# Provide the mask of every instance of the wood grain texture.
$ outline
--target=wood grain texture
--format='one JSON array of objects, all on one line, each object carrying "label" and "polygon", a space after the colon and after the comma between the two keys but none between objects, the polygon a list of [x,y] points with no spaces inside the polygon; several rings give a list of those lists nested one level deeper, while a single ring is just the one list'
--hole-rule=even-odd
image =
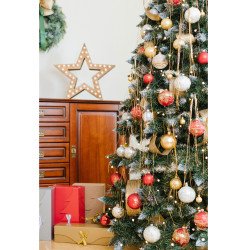
[{"label": "wood grain texture", "polygon": [[69,142],[69,123],[65,123],[40,123],[39,126],[39,141],[42,142]]}]

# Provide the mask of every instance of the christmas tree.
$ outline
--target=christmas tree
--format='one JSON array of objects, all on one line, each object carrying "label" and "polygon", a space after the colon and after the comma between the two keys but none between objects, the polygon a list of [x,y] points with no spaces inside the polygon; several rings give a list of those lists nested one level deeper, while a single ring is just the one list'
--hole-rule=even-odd
[{"label": "christmas tree", "polygon": [[103,225],[108,224],[111,218],[111,231],[115,232],[112,242],[116,249],[122,249],[126,246],[135,246],[139,249],[203,249],[207,247],[208,183],[207,121],[208,105],[208,38],[207,15],[208,10],[207,1],[203,0],[144,0],[145,13],[141,16],[142,20],[138,25],[141,31],[142,41],[133,52],[133,57],[128,61],[132,66],[131,73],[128,78],[129,82],[129,98],[122,103],[121,114],[117,123],[117,130],[120,140],[118,147],[115,153],[109,156],[111,168],[116,171],[111,174],[112,187],[103,200],[107,205],[107,213],[100,218]]}]

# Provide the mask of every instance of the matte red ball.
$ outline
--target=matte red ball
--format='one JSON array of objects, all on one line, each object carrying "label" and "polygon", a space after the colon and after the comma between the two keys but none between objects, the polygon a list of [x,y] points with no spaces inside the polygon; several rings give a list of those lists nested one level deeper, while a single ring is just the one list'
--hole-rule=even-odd
[{"label": "matte red ball", "polygon": [[145,50],[144,46],[142,46],[138,48],[137,53],[140,55],[144,54]]},{"label": "matte red ball", "polygon": [[135,119],[139,119],[139,121],[142,117],[142,110],[140,106],[136,106],[132,108],[131,112],[130,112],[133,118]]},{"label": "matte red ball", "polygon": [[208,228],[208,212],[207,212],[203,210],[201,210],[201,211],[195,214],[194,218],[194,222],[197,227],[202,230]]},{"label": "matte red ball", "polygon": [[154,176],[152,174],[149,173],[145,174],[142,178],[142,180],[144,185],[149,185],[147,186],[153,185],[154,181]]},{"label": "matte red ball", "polygon": [[168,3],[173,5],[177,5],[181,4],[182,0],[168,0]]},{"label": "matte red ball", "polygon": [[141,207],[141,205],[142,205],[140,196],[136,193],[132,193],[134,194],[129,195],[127,199],[127,205],[132,209],[137,209]]},{"label": "matte red ball", "polygon": [[149,74],[144,75],[143,77],[143,81],[145,84],[149,84],[153,82],[154,78],[154,76],[153,75],[149,73]]},{"label": "matte red ball", "polygon": [[174,94],[166,89],[166,90],[161,91],[158,96],[158,101],[161,105],[165,107],[170,105],[173,104],[174,100]]},{"label": "matte red ball", "polygon": [[110,176],[110,180],[112,184],[113,186],[116,182],[121,180],[121,175],[118,173],[114,173]]},{"label": "matte red ball", "polygon": [[195,120],[192,120],[189,126],[189,131],[193,136],[197,137],[203,135],[205,131],[205,127],[203,123],[198,119],[193,119]]},{"label": "matte red ball", "polygon": [[110,219],[108,215],[105,214],[101,216],[100,220],[100,224],[104,226],[108,226],[110,223]]},{"label": "matte red ball", "polygon": [[176,243],[182,247],[187,245],[188,244],[190,240],[190,236],[188,230],[184,227],[180,228],[179,228],[175,230],[172,236],[172,240]]},{"label": "matte red ball", "polygon": [[200,64],[207,64],[208,62],[208,52],[202,51],[204,52],[200,52],[198,55],[197,60]]}]

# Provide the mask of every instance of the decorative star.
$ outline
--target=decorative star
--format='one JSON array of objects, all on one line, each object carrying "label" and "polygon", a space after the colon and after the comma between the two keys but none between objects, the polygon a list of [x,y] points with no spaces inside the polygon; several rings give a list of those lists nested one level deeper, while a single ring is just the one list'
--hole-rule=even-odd
[{"label": "decorative star", "polygon": [[[92,95],[101,100],[102,100],[102,95],[101,90],[99,84],[99,79],[100,79],[111,70],[116,66],[114,65],[100,64],[96,64],[92,63],[92,62],[86,47],[85,44],[84,44],[77,61],[75,64],[59,64],[55,65],[56,68],[61,71],[64,75],[70,79],[70,84],[67,95],[67,98],[70,99],[72,98],[81,92],[85,90],[91,94]],[[92,77],[93,87],[90,86],[85,83],[77,87],[76,86],[77,81],[77,77],[69,71],[72,70],[80,70],[82,67],[85,58],[87,63],[89,70],[98,70],[98,72]]]}]

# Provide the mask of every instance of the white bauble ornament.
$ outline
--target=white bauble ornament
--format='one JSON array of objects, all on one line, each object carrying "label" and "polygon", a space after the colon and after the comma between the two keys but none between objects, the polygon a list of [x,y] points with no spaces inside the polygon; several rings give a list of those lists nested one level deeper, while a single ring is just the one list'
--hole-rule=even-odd
[{"label": "white bauble ornament", "polygon": [[131,147],[126,147],[124,153],[124,157],[128,159],[131,159],[135,154],[135,150]]},{"label": "white bauble ornament", "polygon": [[161,52],[160,52],[155,56],[153,57],[152,62],[153,66],[158,69],[162,69],[166,67],[168,64],[168,62],[165,55],[161,54]]},{"label": "white bauble ornament", "polygon": [[124,157],[125,149],[121,144],[117,149],[116,152],[119,157]]},{"label": "white bauble ornament", "polygon": [[153,114],[154,113],[150,112],[150,110],[146,110],[143,114],[143,116],[142,117],[144,122],[149,122],[153,120]]},{"label": "white bauble ornament", "polygon": [[122,119],[124,121],[131,119],[132,119],[132,117],[130,113],[131,112],[125,112],[124,114],[123,112]]},{"label": "white bauble ornament", "polygon": [[183,75],[178,75],[180,76],[176,77],[173,83],[174,84],[174,88],[178,90],[179,91],[186,91],[190,88],[191,84],[191,80],[187,77]]},{"label": "white bauble ornament", "polygon": [[199,9],[195,7],[190,7],[192,8],[187,9],[184,15],[186,21],[190,23],[194,23],[198,22],[201,16],[201,13]]},{"label": "white bauble ornament", "polygon": [[116,218],[122,218],[124,215],[124,210],[118,203],[112,210],[112,215]]},{"label": "white bauble ornament", "polygon": [[156,227],[152,225],[154,224],[149,225],[151,226],[146,227],[143,233],[143,236],[146,241],[150,243],[154,243],[158,241],[160,239],[161,235],[160,230]]},{"label": "white bauble ornament", "polygon": [[190,203],[194,201],[196,197],[196,194],[193,188],[189,187],[187,183],[186,183],[184,187],[181,188],[178,192],[178,196],[180,200],[184,203]]},{"label": "white bauble ornament", "polygon": [[151,25],[149,24],[145,24],[142,28],[143,31],[149,31],[153,29]]}]

